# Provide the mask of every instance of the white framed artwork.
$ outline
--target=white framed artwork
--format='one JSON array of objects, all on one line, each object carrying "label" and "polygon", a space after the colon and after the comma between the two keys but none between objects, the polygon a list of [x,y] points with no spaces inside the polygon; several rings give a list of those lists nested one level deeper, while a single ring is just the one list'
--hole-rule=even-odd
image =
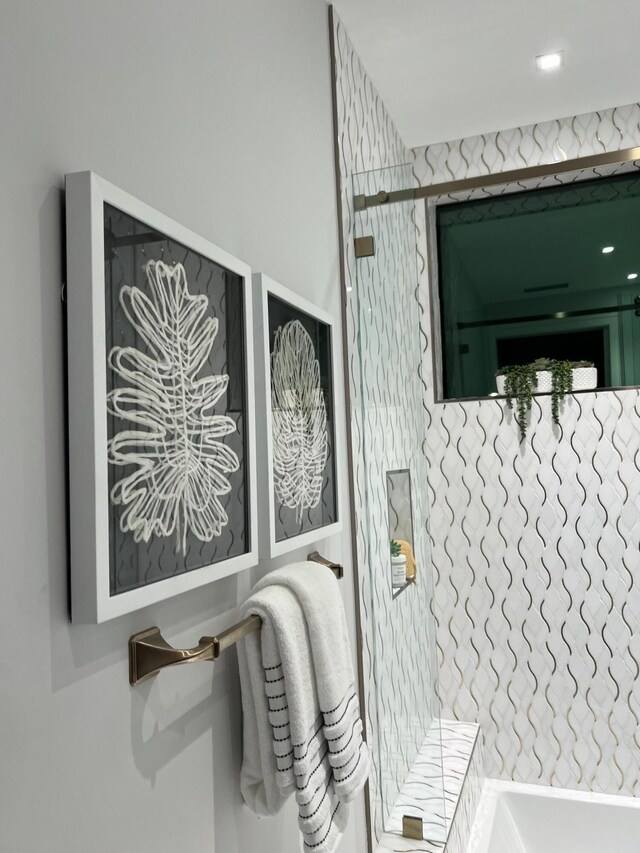
[{"label": "white framed artwork", "polygon": [[256,565],[258,552],[256,487],[255,412],[251,270],[245,263],[89,171],[66,175],[68,376],[71,561],[71,618],[76,623],[100,623]]},{"label": "white framed artwork", "polygon": [[338,480],[340,468],[336,438],[336,369],[333,348],[334,326],[332,316],[266,275],[254,274],[254,311],[256,322],[257,361],[256,365],[261,502],[265,517],[260,531],[260,553],[263,558],[276,557],[297,548],[307,547],[340,531],[342,526]]}]

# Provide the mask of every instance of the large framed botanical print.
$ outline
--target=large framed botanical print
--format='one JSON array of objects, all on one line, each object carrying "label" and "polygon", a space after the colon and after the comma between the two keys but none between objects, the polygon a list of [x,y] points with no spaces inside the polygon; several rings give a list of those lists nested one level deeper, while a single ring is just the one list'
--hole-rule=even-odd
[{"label": "large framed botanical print", "polygon": [[275,557],[333,535],[341,529],[338,480],[341,465],[337,455],[336,428],[336,378],[333,348],[333,322],[330,315],[264,274],[254,274],[254,291],[258,352],[257,357],[259,446],[261,494],[261,507],[266,517],[261,525],[260,552],[262,557]]},{"label": "large framed botanical print", "polygon": [[67,240],[67,297],[72,620],[80,622],[101,622],[248,568],[257,562],[254,393],[251,270],[243,262],[89,171],[66,175]]}]

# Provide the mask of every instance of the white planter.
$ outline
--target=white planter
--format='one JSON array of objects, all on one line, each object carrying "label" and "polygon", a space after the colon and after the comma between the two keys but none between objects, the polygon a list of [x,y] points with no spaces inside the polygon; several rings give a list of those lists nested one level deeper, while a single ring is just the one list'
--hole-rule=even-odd
[{"label": "white planter", "polygon": [[406,582],[406,555],[403,554],[391,557],[392,577],[392,587],[403,586]]},{"label": "white planter", "polygon": [[[572,370],[572,391],[585,390],[594,389],[597,385],[597,369],[594,367],[581,367]],[[552,375],[550,371],[536,371],[537,384],[533,392],[538,393],[550,393],[552,389]],[[496,377],[496,386],[499,395],[504,395],[505,389],[505,375],[500,375]]]}]

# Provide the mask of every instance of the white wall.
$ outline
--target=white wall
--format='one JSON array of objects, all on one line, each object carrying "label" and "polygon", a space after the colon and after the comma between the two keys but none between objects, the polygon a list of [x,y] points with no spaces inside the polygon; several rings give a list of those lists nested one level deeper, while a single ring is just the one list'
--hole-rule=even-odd
[{"label": "white wall", "polygon": [[[247,573],[97,627],[70,626],[67,615],[62,309],[59,297],[63,262],[62,193],[64,172],[91,169],[339,316],[338,251],[333,162],[328,32],[324,0],[206,0],[108,0],[3,0],[0,10],[0,238],[3,274],[0,319],[2,418],[0,520],[3,572],[0,600],[0,718],[1,724],[0,849],[9,853],[109,852],[128,853],[286,853],[300,849],[293,805],[281,817],[260,821],[242,806],[239,790],[241,751],[240,700],[235,653],[227,653],[218,664],[178,668],[134,690],[127,684],[127,640],[130,634],[156,623],[174,643],[189,645],[234,621],[233,609],[259,572]],[[348,563],[343,591],[353,635],[354,619],[348,524],[342,537],[322,546],[328,555]],[[341,850],[365,850],[363,798],[358,800]],[[338,440],[345,442],[345,419],[341,419]]]}]

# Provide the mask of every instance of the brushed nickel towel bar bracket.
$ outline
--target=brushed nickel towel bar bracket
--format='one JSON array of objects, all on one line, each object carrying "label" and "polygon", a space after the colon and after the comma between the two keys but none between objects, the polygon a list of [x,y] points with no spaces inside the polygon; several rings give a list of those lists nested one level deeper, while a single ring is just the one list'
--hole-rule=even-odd
[{"label": "brushed nickel towel bar bracket", "polygon": [[[174,648],[164,639],[159,627],[152,627],[131,636],[129,640],[129,683],[134,686],[154,676],[161,670],[171,666],[204,661],[217,661],[222,652],[249,634],[260,629],[262,621],[258,615],[248,617],[216,636],[206,636],[201,638],[197,646],[185,649]],[[326,566],[332,570],[338,579],[343,578],[343,567],[323,557],[316,551],[309,554],[307,559],[312,562],[316,562]]]}]

